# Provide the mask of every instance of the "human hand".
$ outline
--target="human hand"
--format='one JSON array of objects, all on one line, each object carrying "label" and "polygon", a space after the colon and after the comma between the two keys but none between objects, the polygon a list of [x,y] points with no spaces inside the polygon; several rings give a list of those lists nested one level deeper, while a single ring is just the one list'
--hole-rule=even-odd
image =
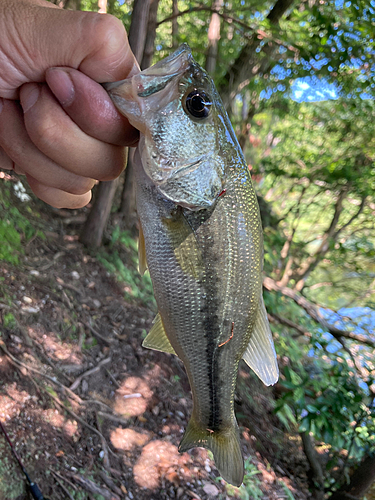
[{"label": "human hand", "polygon": [[121,80],[138,72],[139,68],[128,44],[126,33],[121,22],[112,16],[88,12],[65,11],[44,0],[0,0],[0,167],[25,174],[32,190],[39,198],[55,207],[78,208],[88,204],[95,180],[110,180],[117,177],[125,166],[124,146],[132,145],[137,141],[138,133],[116,109],[100,83]]}]

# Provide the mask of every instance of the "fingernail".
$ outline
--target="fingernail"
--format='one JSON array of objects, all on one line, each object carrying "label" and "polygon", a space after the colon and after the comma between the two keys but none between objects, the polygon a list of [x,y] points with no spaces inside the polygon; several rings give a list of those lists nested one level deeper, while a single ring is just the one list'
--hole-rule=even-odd
[{"label": "fingernail", "polygon": [[1,114],[3,107],[3,100],[4,99],[0,98],[0,114]]},{"label": "fingernail", "polygon": [[73,82],[68,71],[62,68],[52,68],[47,71],[46,78],[47,82],[51,90],[62,106],[67,106],[71,105],[74,99],[75,95],[75,90]]},{"label": "fingernail", "polygon": [[21,90],[20,95],[20,99],[24,114],[31,109],[34,105],[38,99],[40,94],[40,89],[38,85],[30,83],[24,85]]}]

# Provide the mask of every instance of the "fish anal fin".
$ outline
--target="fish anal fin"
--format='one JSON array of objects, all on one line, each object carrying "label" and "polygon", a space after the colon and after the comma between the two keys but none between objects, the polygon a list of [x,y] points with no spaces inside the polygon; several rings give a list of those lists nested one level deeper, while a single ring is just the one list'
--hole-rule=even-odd
[{"label": "fish anal fin", "polygon": [[275,384],[277,382],[279,374],[276,355],[272,335],[269,324],[267,314],[262,296],[261,296],[255,323],[252,329],[253,329],[249,343],[243,356],[243,358],[248,365],[267,386]]},{"label": "fish anal fin", "polygon": [[181,453],[195,447],[203,447],[212,451],[214,458],[215,464],[222,478],[229,483],[238,487],[242,484],[244,475],[244,464],[240,445],[238,427],[233,415],[233,422],[230,427],[222,430],[214,431],[206,429],[199,425],[193,417],[189,421],[184,435],[178,449]]},{"label": "fish anal fin", "polygon": [[149,333],[144,340],[142,344],[143,347],[155,350],[173,354],[177,355],[168,338],[167,338],[160,314],[158,313],[154,321],[154,323]]},{"label": "fish anal fin", "polygon": [[145,241],[143,231],[141,224],[140,222],[139,225],[139,229],[138,250],[138,269],[140,274],[143,275],[147,269],[148,267],[146,258]]}]

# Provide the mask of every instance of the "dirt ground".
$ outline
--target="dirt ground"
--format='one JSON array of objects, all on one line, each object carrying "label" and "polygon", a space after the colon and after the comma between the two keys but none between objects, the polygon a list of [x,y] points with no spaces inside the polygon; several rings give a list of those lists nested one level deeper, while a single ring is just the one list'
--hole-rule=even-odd
[{"label": "dirt ground", "polygon": [[[138,300],[125,300],[127,284],[119,281],[100,264],[95,256],[84,249],[77,240],[78,224],[85,212],[50,211],[42,216],[45,239],[36,238],[28,242],[19,266],[0,262],[0,417],[29,474],[39,485],[45,497],[51,500],[69,499],[156,500],[169,499],[194,500],[238,498],[291,499],[308,499],[306,465],[298,437],[286,434],[272,412],[273,388],[266,388],[241,364],[236,407],[248,477],[247,487],[240,490],[229,487],[221,480],[208,452],[200,447],[181,455],[178,446],[192,409],[190,389],[184,369],[177,357],[144,349],[141,343],[156,313],[153,302],[146,305]],[[0,431],[0,500],[24,500],[29,498],[23,476]],[[130,255],[125,249],[123,254],[124,262]]]}]

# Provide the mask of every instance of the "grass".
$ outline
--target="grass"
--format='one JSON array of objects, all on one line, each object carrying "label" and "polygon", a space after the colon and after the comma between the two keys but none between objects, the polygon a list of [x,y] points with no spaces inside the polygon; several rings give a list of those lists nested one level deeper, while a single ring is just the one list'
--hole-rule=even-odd
[{"label": "grass", "polygon": [[96,255],[97,260],[111,273],[115,275],[118,281],[124,283],[125,299],[140,301],[145,305],[150,306],[155,309],[156,308],[151,279],[147,271],[143,277],[138,273],[138,257],[137,242],[128,231],[121,231],[115,227],[109,246],[101,248]]},{"label": "grass", "polygon": [[8,452],[5,447],[5,443],[2,443],[4,436],[0,433],[0,500],[14,500],[26,493],[26,487],[25,482],[22,478],[21,474],[15,461],[8,457]]},{"label": "grass", "polygon": [[[28,219],[14,204],[9,186],[2,184],[0,191],[0,210],[4,215],[0,220],[0,261],[5,261],[15,265],[19,264],[19,257],[24,251],[24,243],[30,240],[35,234],[45,240],[43,232],[36,229]],[[30,207],[26,206],[21,208],[30,213],[31,211]]]},{"label": "grass", "polygon": [[245,473],[244,477],[243,484],[238,488],[227,483],[226,486],[226,496],[230,498],[239,498],[242,500],[260,500],[263,496],[263,492],[260,488],[261,482],[257,475],[261,474],[257,467],[252,463],[250,459],[247,459],[244,465],[245,469]]}]

